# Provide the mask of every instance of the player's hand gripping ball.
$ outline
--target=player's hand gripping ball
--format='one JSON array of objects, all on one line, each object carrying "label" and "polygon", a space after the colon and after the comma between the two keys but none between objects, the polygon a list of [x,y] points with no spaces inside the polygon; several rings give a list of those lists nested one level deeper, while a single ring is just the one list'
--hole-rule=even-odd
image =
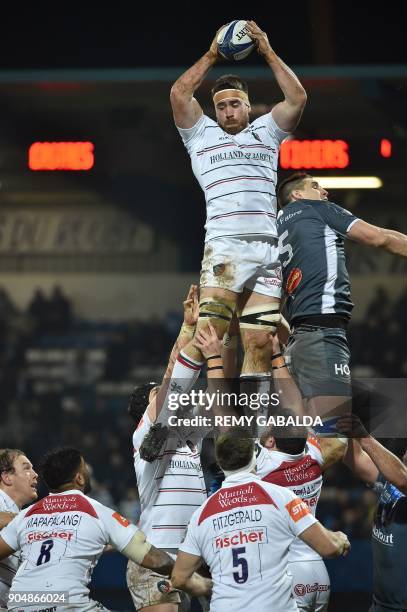
[{"label": "player's hand gripping ball", "polygon": [[244,20],[235,20],[222,28],[219,32],[217,38],[217,42],[219,54],[226,59],[237,61],[244,59],[251,53],[255,45],[253,40],[248,34],[248,30],[246,26],[247,22]]}]

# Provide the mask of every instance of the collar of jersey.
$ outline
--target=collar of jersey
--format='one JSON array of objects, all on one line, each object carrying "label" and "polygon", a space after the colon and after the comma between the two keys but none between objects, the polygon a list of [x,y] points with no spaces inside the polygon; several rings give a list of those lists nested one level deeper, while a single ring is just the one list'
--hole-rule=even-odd
[{"label": "collar of jersey", "polygon": [[250,472],[239,472],[226,477],[222,484],[222,486],[235,483],[235,482],[239,482],[246,481],[248,482],[252,480],[259,480],[260,482],[261,478],[256,474],[254,474]]},{"label": "collar of jersey", "polygon": [[77,494],[84,495],[84,494],[81,490],[77,489],[73,489],[65,491],[55,493],[51,492],[48,494],[51,496],[57,496],[69,494]]},{"label": "collar of jersey", "polygon": [[306,449],[302,452],[298,454],[292,454],[284,453],[284,452],[272,449],[267,449],[270,454],[279,456],[290,461],[296,461],[306,456]]}]

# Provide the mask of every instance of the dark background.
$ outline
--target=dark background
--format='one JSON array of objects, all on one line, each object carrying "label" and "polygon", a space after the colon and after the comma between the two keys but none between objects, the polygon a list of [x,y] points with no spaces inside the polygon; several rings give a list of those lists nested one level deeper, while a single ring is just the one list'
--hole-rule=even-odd
[{"label": "dark background", "polygon": [[[216,3],[156,3],[150,8],[138,4],[110,3],[106,6],[72,5],[61,4],[45,9],[37,3],[33,6],[19,5],[3,9],[0,47],[0,69],[33,68],[99,68],[165,66],[183,66],[191,63],[206,51],[218,27],[234,19],[253,19],[268,33],[272,46],[291,64],[387,64],[402,63],[407,60],[407,52],[402,30],[401,3],[389,3],[387,13],[383,4],[320,0],[308,0],[304,2],[268,3],[267,7],[256,6],[255,11],[248,5],[236,5],[220,6]],[[257,63],[258,59],[254,56],[248,60],[249,64]]]}]

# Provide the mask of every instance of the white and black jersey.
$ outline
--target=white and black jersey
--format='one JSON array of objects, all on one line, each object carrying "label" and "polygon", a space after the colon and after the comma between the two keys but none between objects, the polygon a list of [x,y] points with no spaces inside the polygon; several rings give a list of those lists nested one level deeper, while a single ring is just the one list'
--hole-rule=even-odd
[{"label": "white and black jersey", "polygon": [[191,159],[193,171],[205,195],[207,209],[206,230],[206,241],[216,238],[230,236],[255,235],[277,237],[276,222],[277,210],[276,193],[277,169],[280,143],[289,135],[277,126],[271,112],[258,118],[237,134],[232,135],[224,131],[215,121],[203,114],[192,128],[186,129],[178,128]]}]

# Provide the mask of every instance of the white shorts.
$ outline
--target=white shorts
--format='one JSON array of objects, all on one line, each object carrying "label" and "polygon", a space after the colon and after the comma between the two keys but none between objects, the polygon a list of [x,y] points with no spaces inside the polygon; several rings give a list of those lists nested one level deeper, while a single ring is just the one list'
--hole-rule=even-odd
[{"label": "white shorts", "polygon": [[170,603],[179,604],[181,601],[180,595],[178,591],[172,591],[168,593],[162,593],[159,589],[159,584],[168,579],[150,569],[141,566],[130,560],[128,562],[126,575],[127,585],[131,595],[136,610],[142,608],[161,604]]},{"label": "white shorts", "polygon": [[323,560],[316,560],[307,560],[296,562],[290,562],[288,565],[288,571],[293,577],[293,595],[296,601],[298,608],[301,612],[327,612],[328,608],[330,593],[330,579]]},{"label": "white shorts", "polygon": [[256,237],[250,238],[226,237],[213,239],[206,243],[205,247],[200,279],[200,287],[210,287],[226,289],[238,293],[242,293],[244,288],[263,295],[279,298],[281,296],[282,276],[277,239],[269,238],[260,239]]}]

